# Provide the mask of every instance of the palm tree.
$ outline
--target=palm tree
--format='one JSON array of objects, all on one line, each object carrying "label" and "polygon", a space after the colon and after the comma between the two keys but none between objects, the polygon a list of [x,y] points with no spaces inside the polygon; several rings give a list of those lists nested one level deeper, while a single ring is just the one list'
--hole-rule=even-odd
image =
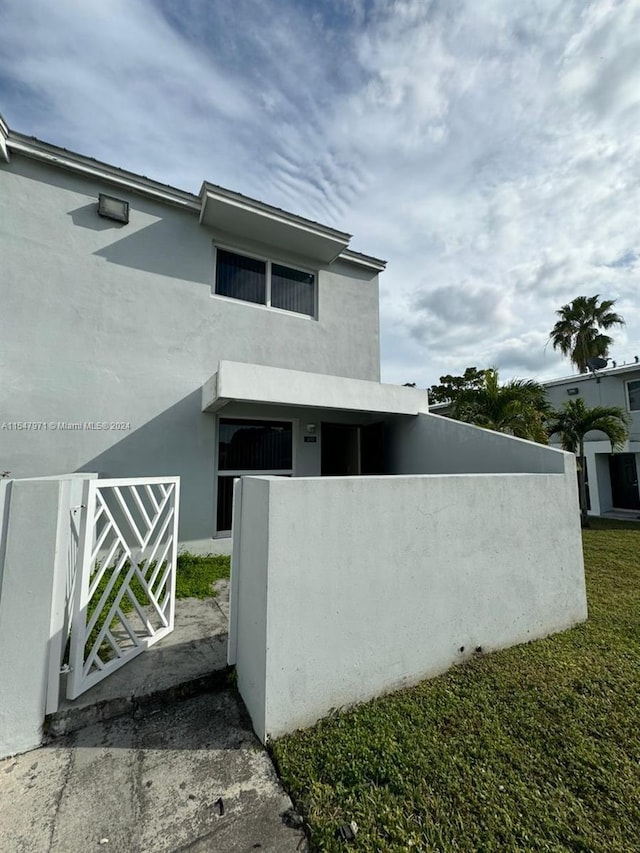
[{"label": "palm tree", "polygon": [[563,449],[575,454],[578,459],[578,474],[580,505],[583,526],[587,525],[586,481],[584,467],[584,441],[587,433],[596,430],[605,434],[611,443],[612,452],[622,449],[628,436],[629,416],[621,407],[587,407],[581,397],[566,402],[560,410],[553,413],[548,424],[549,435],[558,435]]},{"label": "palm tree", "polygon": [[452,407],[452,415],[455,419],[500,432],[546,444],[548,443],[548,435],[545,424],[545,420],[550,408],[546,398],[545,388],[538,383],[530,380],[512,379],[504,385],[499,384],[498,370],[494,369],[486,370],[482,387],[462,390],[458,395]]},{"label": "palm tree", "polygon": [[579,296],[556,312],[560,318],[551,330],[550,339],[554,349],[559,349],[564,356],[568,356],[581,374],[587,372],[587,359],[594,357],[606,358],[613,339],[599,330],[606,330],[617,325],[624,325],[625,321],[620,315],[611,310],[616,300],[605,300],[599,303],[599,293],[591,297]]}]

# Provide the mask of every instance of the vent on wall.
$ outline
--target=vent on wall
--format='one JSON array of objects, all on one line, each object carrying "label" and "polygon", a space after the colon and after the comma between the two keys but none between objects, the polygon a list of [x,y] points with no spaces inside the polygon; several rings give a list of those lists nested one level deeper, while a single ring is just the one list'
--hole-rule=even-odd
[{"label": "vent on wall", "polygon": [[567,394],[571,396],[574,396],[579,394],[579,388],[575,387],[572,387],[567,389]]},{"label": "vent on wall", "polygon": [[102,217],[127,224],[129,221],[129,203],[125,201],[100,193],[98,203],[98,214]]}]

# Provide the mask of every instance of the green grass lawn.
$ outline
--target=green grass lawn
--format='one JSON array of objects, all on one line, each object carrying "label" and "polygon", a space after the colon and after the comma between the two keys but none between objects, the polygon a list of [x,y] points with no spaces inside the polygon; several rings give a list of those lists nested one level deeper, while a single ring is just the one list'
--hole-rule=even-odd
[{"label": "green grass lawn", "polygon": [[[281,778],[306,821],[313,850],[320,851],[552,851],[640,851],[640,523],[595,521],[583,532],[590,621],[560,635],[475,659],[416,687],[381,698],[323,720],[313,728],[279,739],[271,747]],[[336,827],[353,819],[360,826],[356,842],[350,846],[335,839]]]},{"label": "green grass lawn", "polygon": [[229,578],[230,570],[230,557],[225,555],[195,555],[188,552],[180,552],[177,558],[176,585],[176,598],[180,599],[192,597],[201,599],[214,596],[215,592],[212,588],[212,584],[221,579]]},{"label": "green grass lawn", "polygon": [[[218,580],[230,577],[230,557],[221,555],[195,555],[189,552],[180,552],[177,557],[176,578],[176,599],[197,598],[202,599],[215,596],[216,592],[212,585]],[[85,645],[85,660],[90,653],[102,627],[109,608],[115,600],[117,594],[121,588],[131,564],[127,561],[119,575],[107,599],[102,611],[103,614],[89,636]],[[112,570],[108,570],[100,582],[88,606],[87,619],[91,618],[111,577]],[[144,607],[150,604],[149,600],[137,578],[131,580],[130,586],[138,602]],[[101,646],[101,656],[104,661],[113,659],[115,652],[106,641]],[[134,608],[126,594],[119,605],[124,613],[130,613]],[[111,627],[118,627],[118,618],[114,617]],[[68,648],[64,657],[68,663]],[[150,566],[149,572],[153,571],[155,563]]]}]

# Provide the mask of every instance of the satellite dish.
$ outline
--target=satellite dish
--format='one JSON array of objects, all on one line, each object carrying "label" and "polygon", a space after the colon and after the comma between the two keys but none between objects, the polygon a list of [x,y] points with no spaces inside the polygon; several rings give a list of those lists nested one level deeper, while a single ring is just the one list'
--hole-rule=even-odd
[{"label": "satellite dish", "polygon": [[600,357],[594,356],[596,357],[591,357],[586,360],[586,363],[590,370],[594,371],[605,368],[607,365],[607,359]]}]

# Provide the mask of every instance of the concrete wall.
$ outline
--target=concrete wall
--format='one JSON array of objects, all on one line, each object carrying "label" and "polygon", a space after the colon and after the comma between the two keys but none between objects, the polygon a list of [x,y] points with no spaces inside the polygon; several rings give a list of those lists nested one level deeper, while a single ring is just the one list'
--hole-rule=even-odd
[{"label": "concrete wall", "polygon": [[[0,389],[0,422],[98,422],[129,424],[129,429],[85,430],[38,429],[1,431],[0,468],[19,478],[71,471],[97,471],[104,476],[181,475],[182,485],[181,541],[205,540],[213,534],[214,465],[216,452],[214,418],[201,412],[201,387],[223,359],[373,380],[379,379],[378,292],[377,274],[343,261],[318,270],[319,307],[317,320],[213,295],[213,233],[199,224],[196,215],[14,154],[9,164],[0,163],[0,254],[2,258],[0,333],[3,379]],[[98,192],[111,193],[130,202],[130,223],[126,226],[96,216]],[[293,246],[291,257],[277,256],[283,262],[298,263]],[[238,251],[261,248],[238,243]]]},{"label": "concrete wall", "polygon": [[436,415],[429,414],[410,419],[396,420],[391,433],[390,472],[398,474],[524,473],[560,473],[564,471],[565,455],[559,450],[491,431]]},{"label": "concrete wall", "polygon": [[50,641],[50,633],[60,489],[60,482],[54,479],[13,481],[4,490],[10,490],[9,500],[5,500],[5,522],[0,549],[2,559],[0,581],[0,758],[38,746],[41,741],[41,728],[44,721],[47,693]]},{"label": "concrete wall", "polygon": [[587,615],[574,459],[563,453],[564,473],[532,474],[290,479],[244,478],[238,498],[232,579],[230,662],[237,665],[238,686],[262,741],[312,723],[333,708],[363,700],[438,673],[482,647],[485,652],[545,636],[584,620]]}]

